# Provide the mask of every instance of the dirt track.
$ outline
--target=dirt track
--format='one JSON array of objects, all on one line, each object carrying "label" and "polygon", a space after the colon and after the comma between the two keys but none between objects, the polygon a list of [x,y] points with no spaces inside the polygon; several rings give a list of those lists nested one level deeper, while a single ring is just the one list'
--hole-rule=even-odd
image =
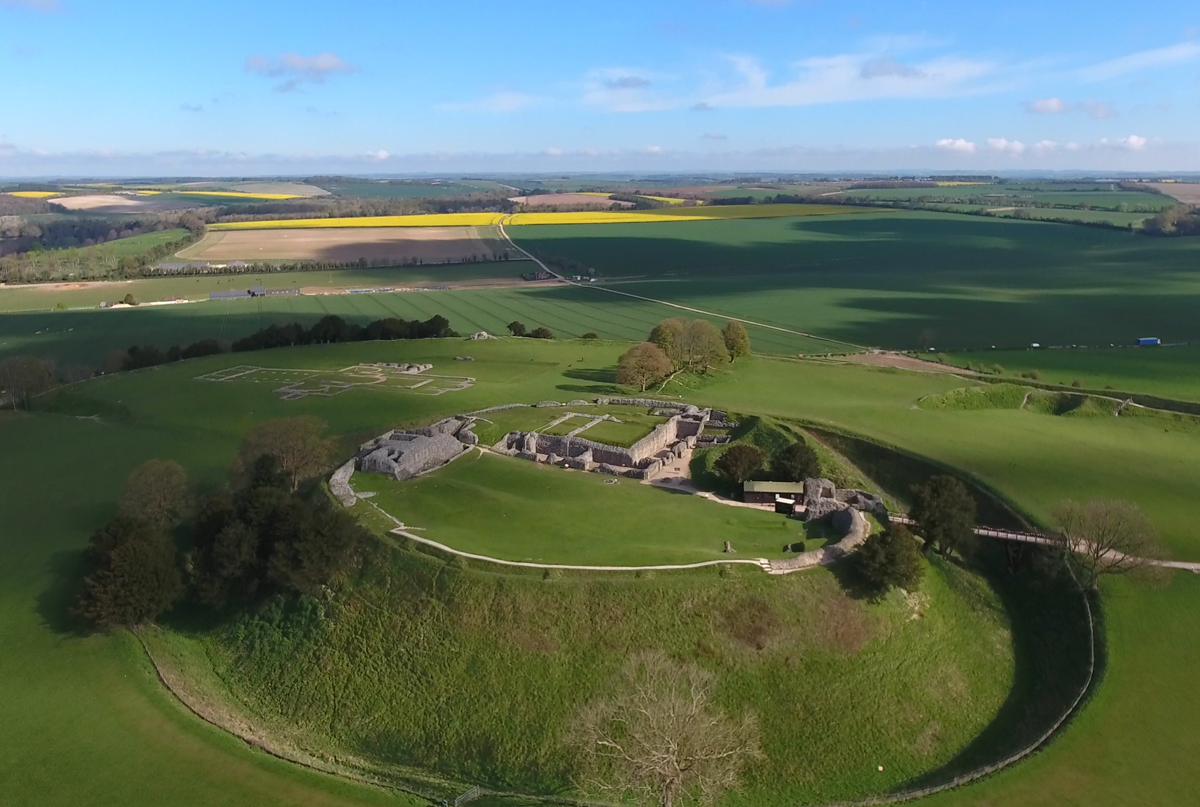
[{"label": "dirt track", "polygon": [[840,357],[840,361],[871,366],[886,367],[925,372],[965,374],[972,373],[962,368],[916,358],[904,354],[885,352],[856,354]]},{"label": "dirt track", "polygon": [[469,227],[429,227],[425,228],[389,228],[233,230],[210,232],[200,242],[181,251],[178,257],[190,260],[318,260],[349,262],[359,259],[403,261],[417,259],[428,262],[469,259],[474,256],[487,260],[504,249],[500,241],[488,237],[487,228]]}]

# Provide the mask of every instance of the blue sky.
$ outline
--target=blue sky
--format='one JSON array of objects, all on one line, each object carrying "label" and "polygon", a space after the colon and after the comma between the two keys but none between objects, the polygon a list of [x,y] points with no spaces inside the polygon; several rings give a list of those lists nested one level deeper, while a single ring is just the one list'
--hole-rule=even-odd
[{"label": "blue sky", "polygon": [[608,0],[602,3],[528,0],[423,2],[347,0],[339,3],[211,0],[201,4],[84,0],[0,0],[0,172],[2,176],[358,172],[362,173],[554,171],[1116,170],[1200,170],[1200,3],[1165,0],[1150,5],[1073,0],[991,3],[836,0]]}]

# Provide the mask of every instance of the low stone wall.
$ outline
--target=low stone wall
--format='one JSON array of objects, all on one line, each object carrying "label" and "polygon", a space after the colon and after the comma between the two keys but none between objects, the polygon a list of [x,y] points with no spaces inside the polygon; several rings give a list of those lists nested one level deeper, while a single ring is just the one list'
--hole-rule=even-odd
[{"label": "low stone wall", "polygon": [[595,402],[598,405],[604,406],[608,405],[629,406],[655,408],[683,409],[686,405],[677,401],[663,401],[654,399],[642,398],[612,397],[598,397]]},{"label": "low stone wall", "polygon": [[357,460],[351,459],[335,471],[329,481],[330,490],[342,505],[346,507],[352,506],[357,500],[349,481],[355,470]]},{"label": "low stone wall", "polygon": [[806,552],[791,558],[770,561],[769,574],[786,574],[823,565],[828,565],[844,557],[857,549],[869,537],[870,525],[865,516],[857,509],[844,510],[846,523],[835,523],[835,527],[845,530],[845,537],[836,543],[812,552]]}]

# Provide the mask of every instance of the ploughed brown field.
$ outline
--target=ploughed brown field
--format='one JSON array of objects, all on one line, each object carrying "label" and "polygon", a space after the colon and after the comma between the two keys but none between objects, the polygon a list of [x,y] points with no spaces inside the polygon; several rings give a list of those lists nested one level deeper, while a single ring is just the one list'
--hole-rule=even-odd
[{"label": "ploughed brown field", "polygon": [[406,227],[402,228],[335,228],[210,231],[202,240],[177,254],[181,259],[206,261],[223,260],[263,261],[268,260],[310,260],[348,262],[363,259],[370,261],[403,261],[418,259],[426,262],[465,261],[474,258],[486,260],[504,252],[506,248],[495,230],[489,227]]},{"label": "ploughed brown field", "polygon": [[1200,205],[1200,183],[1155,183],[1151,186],[1165,194],[1179,201],[1187,204]]},{"label": "ploughed brown field", "polygon": [[599,196],[582,193],[557,193],[515,197],[511,198],[510,201],[532,207],[542,207],[551,208],[566,207],[577,208],[581,206],[593,207],[597,209],[610,209],[615,205],[621,207],[632,207],[632,203],[615,201],[603,196]]}]

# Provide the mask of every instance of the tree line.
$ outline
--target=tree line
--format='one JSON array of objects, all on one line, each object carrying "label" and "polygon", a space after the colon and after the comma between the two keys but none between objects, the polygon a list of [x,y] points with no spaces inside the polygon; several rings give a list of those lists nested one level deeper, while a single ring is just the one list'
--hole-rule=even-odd
[{"label": "tree line", "polygon": [[325,436],[325,424],[313,417],[296,417],[262,423],[244,438],[228,484],[198,502],[184,468],[174,461],[151,460],[131,472],[112,519],[92,535],[86,553],[86,573],[72,615],[91,627],[104,630],[150,622],[181,604],[215,613],[251,606],[271,596],[314,596],[353,570],[371,536],[348,512],[334,506],[312,480],[331,465],[336,442]]},{"label": "tree line", "polygon": [[1145,222],[1143,231],[1149,235],[1168,236],[1193,236],[1200,235],[1200,208],[1184,206],[1179,206],[1162,212]]},{"label": "tree line", "polygon": [[186,234],[170,242],[147,247],[139,252],[120,254],[114,246],[121,240],[83,247],[30,250],[0,258],[0,282],[15,283],[52,282],[66,280],[86,280],[139,277],[151,274],[148,268],[162,259],[199,240],[204,231],[189,230]]},{"label": "tree line", "polygon": [[646,342],[635,345],[618,358],[616,383],[638,387],[644,392],[651,385],[663,382],[676,373],[685,372],[704,374],[717,365],[730,362],[751,352],[750,338],[743,324],[736,320],[729,320],[721,331],[709,321],[700,319],[690,321],[682,318],[671,318],[661,322],[653,328]]}]

